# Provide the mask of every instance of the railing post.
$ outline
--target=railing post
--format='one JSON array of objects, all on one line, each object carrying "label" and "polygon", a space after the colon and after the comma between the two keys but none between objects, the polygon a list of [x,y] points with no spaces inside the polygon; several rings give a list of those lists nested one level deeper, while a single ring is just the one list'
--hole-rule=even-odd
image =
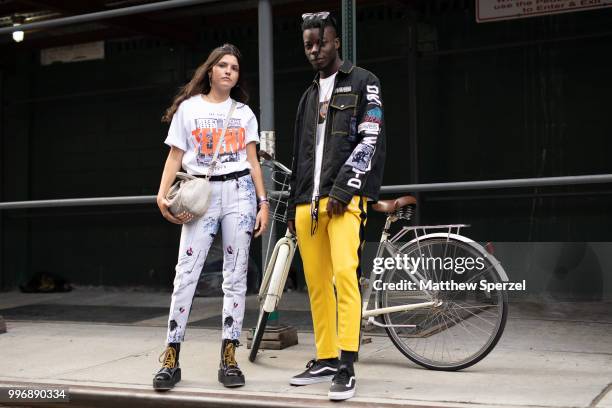
[{"label": "railing post", "polygon": [[[259,84],[260,106],[260,127],[262,136],[265,132],[274,141],[274,94],[273,41],[273,21],[272,6],[269,0],[259,0],[258,9],[258,35],[259,57]],[[275,241],[275,236],[271,228],[262,236],[262,255],[261,270],[263,275],[267,261],[266,254],[270,240]],[[268,168],[264,166],[262,172],[264,179],[264,183],[268,192],[274,188],[272,184],[271,172]],[[274,220],[270,220],[269,225],[272,227]]]},{"label": "railing post", "polygon": [[[418,116],[417,105],[418,102],[417,97],[417,61],[418,57],[417,48],[417,28],[416,19],[412,11],[411,13],[408,26],[409,38],[408,65],[408,132],[409,154],[409,164],[410,168],[409,175],[410,184],[418,184],[419,180],[418,143],[418,125],[417,120]],[[414,220],[417,225],[420,223],[420,218],[421,211],[417,211]],[[415,196],[419,205],[422,204],[421,199],[421,194],[416,191]]]},{"label": "railing post", "polygon": [[356,64],[356,7],[355,0],[342,0],[342,31],[342,58]]}]

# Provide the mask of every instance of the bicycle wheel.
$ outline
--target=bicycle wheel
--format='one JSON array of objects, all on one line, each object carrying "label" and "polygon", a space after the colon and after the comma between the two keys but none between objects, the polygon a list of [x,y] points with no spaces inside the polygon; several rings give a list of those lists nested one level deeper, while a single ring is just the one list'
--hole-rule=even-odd
[{"label": "bicycle wheel", "polygon": [[255,330],[253,336],[249,358],[250,362],[254,362],[257,356],[257,354],[265,329],[270,313],[265,311],[261,306],[260,312]]},{"label": "bicycle wheel", "polygon": [[[383,283],[396,284],[394,290],[381,290],[377,292],[378,308],[434,301],[435,305],[412,310],[388,313],[383,315],[387,333],[394,345],[410,360],[428,369],[453,371],[466,368],[478,362],[493,349],[503,333],[508,313],[507,294],[504,290],[482,291],[480,284],[481,279],[491,283],[500,283],[505,273],[496,259],[487,254],[481,246],[473,242],[467,243],[451,237],[437,238],[423,238],[409,245],[400,255],[405,259],[422,259],[421,264],[412,270],[398,269],[386,269],[382,278]],[[463,289],[456,286],[444,288],[442,283],[451,281],[471,287]],[[474,259],[477,264],[470,270],[466,270],[466,259]],[[414,282],[411,290],[405,287],[405,282]]]}]

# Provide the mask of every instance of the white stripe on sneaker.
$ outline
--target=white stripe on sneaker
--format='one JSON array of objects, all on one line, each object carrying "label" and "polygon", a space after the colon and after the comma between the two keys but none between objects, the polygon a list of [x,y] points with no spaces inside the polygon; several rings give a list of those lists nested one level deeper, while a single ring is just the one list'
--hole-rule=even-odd
[{"label": "white stripe on sneaker", "polygon": [[333,375],[328,375],[330,376],[322,376],[306,378],[295,378],[295,377],[290,379],[290,384],[293,385],[307,385],[324,382],[328,382],[332,380],[333,379]]},{"label": "white stripe on sneaker", "polygon": [[355,388],[349,390],[341,392],[335,391],[334,392],[330,391],[328,393],[328,398],[331,400],[344,400],[352,398],[355,394]]},{"label": "white stripe on sneaker", "polygon": [[324,367],[317,370],[308,372],[311,374],[317,374],[326,370],[330,370],[336,372],[337,370],[337,368],[329,367]]}]

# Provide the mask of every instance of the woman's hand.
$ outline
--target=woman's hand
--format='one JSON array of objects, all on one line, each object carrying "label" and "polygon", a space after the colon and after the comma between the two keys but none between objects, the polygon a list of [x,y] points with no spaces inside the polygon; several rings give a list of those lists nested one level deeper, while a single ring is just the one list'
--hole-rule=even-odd
[{"label": "woman's hand", "polygon": [[172,223],[181,225],[191,221],[193,219],[193,215],[189,213],[185,212],[182,213],[177,216],[175,216],[170,212],[169,208],[169,204],[168,200],[164,197],[159,197],[158,195],[157,199],[157,203],[163,217]]},{"label": "woman's hand", "polygon": [[183,224],[190,221],[190,215],[182,214],[178,217],[174,216],[169,209],[169,201],[165,198],[167,193],[176,177],[176,172],[180,169],[184,152],[184,151],[172,145],[165,164],[157,196],[157,204],[163,217],[174,224]]},{"label": "woman's hand", "polygon": [[260,236],[267,230],[269,219],[269,205],[266,203],[262,203],[256,217],[255,228],[256,233],[254,237],[256,238]]}]

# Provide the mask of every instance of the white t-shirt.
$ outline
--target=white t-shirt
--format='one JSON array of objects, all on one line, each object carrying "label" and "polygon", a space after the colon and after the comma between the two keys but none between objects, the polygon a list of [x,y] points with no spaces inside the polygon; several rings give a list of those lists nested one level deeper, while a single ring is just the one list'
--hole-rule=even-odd
[{"label": "white t-shirt", "polygon": [[[231,106],[231,97],[220,103],[214,103],[204,100],[203,95],[195,95],[182,102],[172,119],[165,144],[176,147],[184,151],[182,167],[188,174],[207,175],[208,168],[218,144],[228,112]],[[218,159],[220,163],[215,167],[214,175],[221,175],[243,170],[251,167],[247,160],[246,145],[251,142],[259,143],[257,119],[251,109],[246,105],[238,102],[227,129],[224,140],[219,152]]]},{"label": "white t-shirt", "polygon": [[319,116],[316,137],[315,162],[314,176],[313,201],[319,193],[320,177],[324,147],[326,119],[329,105],[337,72],[332,75],[323,79],[319,78]]}]

